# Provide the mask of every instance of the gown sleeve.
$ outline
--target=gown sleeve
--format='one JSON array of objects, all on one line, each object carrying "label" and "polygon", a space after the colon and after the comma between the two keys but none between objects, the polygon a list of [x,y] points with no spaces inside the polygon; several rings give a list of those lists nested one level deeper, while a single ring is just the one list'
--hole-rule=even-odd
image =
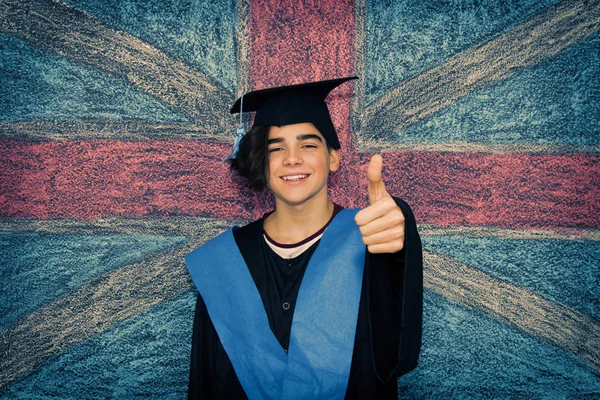
[{"label": "gown sleeve", "polygon": [[385,383],[397,378],[414,369],[417,365],[421,347],[422,325],[423,273],[421,241],[418,233],[414,216],[408,204],[402,200],[394,198],[405,216],[405,246],[400,252],[392,254],[367,254],[366,269],[366,283],[371,347],[375,372],[379,381]]},{"label": "gown sleeve", "polygon": [[203,394],[213,392],[210,387],[205,386],[211,384],[210,380],[205,379],[205,372],[202,367],[210,363],[212,356],[206,347],[210,347],[210,340],[206,333],[206,322],[204,320],[207,313],[206,306],[199,294],[198,295],[196,303],[193,327],[191,356],[190,363],[190,371],[188,389],[188,399],[199,399],[206,398]]},{"label": "gown sleeve", "polygon": [[202,297],[198,294],[195,311],[193,327],[189,382],[188,387],[188,400],[194,399],[238,399],[242,400],[247,398],[236,375],[232,365],[219,339]]}]

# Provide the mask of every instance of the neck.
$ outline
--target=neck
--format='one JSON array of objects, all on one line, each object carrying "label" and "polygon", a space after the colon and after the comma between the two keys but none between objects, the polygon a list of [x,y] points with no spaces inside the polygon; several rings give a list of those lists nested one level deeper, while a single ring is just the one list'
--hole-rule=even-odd
[{"label": "neck", "polygon": [[316,204],[300,204],[302,205],[277,204],[274,212],[265,219],[263,227],[269,236],[278,243],[287,244],[298,243],[321,229],[330,219],[334,209],[334,204],[325,196],[324,201],[320,201]]}]

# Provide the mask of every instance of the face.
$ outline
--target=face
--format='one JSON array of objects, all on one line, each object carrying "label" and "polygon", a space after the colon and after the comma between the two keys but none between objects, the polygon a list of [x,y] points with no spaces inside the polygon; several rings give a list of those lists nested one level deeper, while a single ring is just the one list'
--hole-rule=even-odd
[{"label": "face", "polygon": [[277,203],[282,202],[287,205],[294,206],[308,204],[316,199],[327,200],[327,183],[329,172],[338,170],[340,162],[340,150],[328,150],[326,142],[324,138],[312,123],[299,123],[279,127],[275,126],[270,127],[268,142],[269,166],[269,187],[275,195]]}]

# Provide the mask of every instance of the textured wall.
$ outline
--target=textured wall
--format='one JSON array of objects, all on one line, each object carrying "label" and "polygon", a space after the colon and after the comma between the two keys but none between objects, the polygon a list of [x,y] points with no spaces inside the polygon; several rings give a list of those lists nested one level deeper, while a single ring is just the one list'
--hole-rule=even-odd
[{"label": "textured wall", "polygon": [[195,294],[182,262],[184,254],[228,227],[255,218],[271,206],[272,199],[246,191],[221,161],[231,149],[236,122],[227,109],[240,92],[269,86],[359,74],[362,79],[339,89],[330,97],[330,108],[343,145],[343,168],[332,177],[332,198],[346,207],[365,206],[366,168],[370,154],[383,151],[385,180],[391,192],[411,203],[420,225],[425,253],[425,298],[424,345],[419,368],[399,380],[399,398],[545,398],[588,399],[600,397],[600,21],[600,1],[579,1],[289,0],[169,0],[0,0],[0,397],[8,399],[53,398],[185,398]]}]

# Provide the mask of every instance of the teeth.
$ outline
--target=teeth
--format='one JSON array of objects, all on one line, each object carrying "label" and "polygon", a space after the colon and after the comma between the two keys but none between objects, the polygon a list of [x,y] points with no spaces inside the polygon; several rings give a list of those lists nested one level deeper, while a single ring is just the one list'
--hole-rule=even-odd
[{"label": "teeth", "polygon": [[290,181],[299,180],[307,177],[309,175],[296,175],[292,176],[286,176],[282,177],[283,180]]}]

